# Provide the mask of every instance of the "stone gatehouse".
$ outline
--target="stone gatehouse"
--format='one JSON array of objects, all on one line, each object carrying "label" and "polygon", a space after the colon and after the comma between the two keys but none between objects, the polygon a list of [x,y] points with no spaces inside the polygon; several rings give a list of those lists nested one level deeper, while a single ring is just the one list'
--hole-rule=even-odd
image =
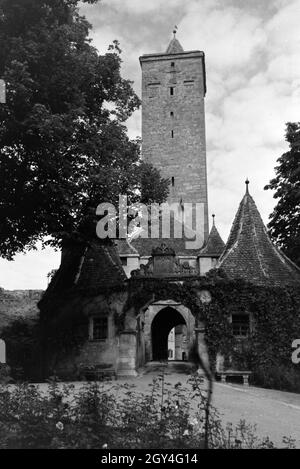
[{"label": "stone gatehouse", "polygon": [[[146,55],[140,58],[142,70],[142,156],[160,170],[163,176],[170,178],[170,193],[168,201],[172,203],[200,203],[204,206],[203,243],[199,249],[187,249],[184,238],[138,238],[129,243],[126,239],[103,242],[97,239],[85,244],[68,244],[63,247],[61,265],[39,304],[45,345],[43,355],[45,374],[56,372],[76,379],[85,368],[111,370],[118,375],[135,375],[148,361],[175,359],[189,359],[189,351],[195,342],[202,355],[207,358],[205,339],[206,318],[211,307],[222,309],[222,302],[217,299],[214,280],[208,281],[211,275],[218,275],[219,271],[229,280],[239,279],[249,285],[282,288],[300,286],[300,270],[272,244],[254,201],[249,192],[249,180],[235,217],[227,243],[223,242],[218,232],[214,218],[209,232],[207,185],[204,102],[206,90],[205,55],[200,50],[185,52],[175,36],[165,52]],[[242,342],[255,326],[253,318],[253,301],[249,296],[249,306],[246,299],[242,307],[237,304],[227,316],[232,335]],[[225,366],[221,351],[222,336],[220,336],[220,353],[215,356],[214,366]],[[169,356],[171,332],[173,336],[173,357]]]}]

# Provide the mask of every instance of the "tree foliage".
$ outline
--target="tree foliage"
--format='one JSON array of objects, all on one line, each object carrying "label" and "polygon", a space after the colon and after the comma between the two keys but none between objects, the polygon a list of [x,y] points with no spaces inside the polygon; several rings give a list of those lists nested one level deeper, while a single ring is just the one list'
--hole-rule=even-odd
[{"label": "tree foliage", "polygon": [[[117,203],[119,194],[126,194],[130,203],[140,197],[149,168],[140,162],[140,141],[129,141],[124,123],[139,106],[140,102],[132,87],[132,82],[121,77],[121,51],[116,40],[102,56],[92,45],[89,33],[91,26],[78,10],[79,0],[0,0],[0,76],[5,79],[7,87],[7,104],[0,107],[0,255],[10,259],[15,253],[34,246],[36,241],[50,235],[54,244],[69,236],[94,236],[95,229],[94,216],[96,206],[103,201]],[[166,198],[168,182],[155,173],[156,181],[153,193],[147,195],[148,200]],[[89,4],[97,1],[87,0]]]},{"label": "tree foliage", "polygon": [[286,139],[290,147],[289,151],[285,153],[277,160],[278,164],[275,168],[276,177],[272,179],[265,189],[271,189],[275,191],[274,196],[278,201],[270,218],[269,228],[271,236],[275,239],[289,257],[300,266],[300,122],[296,123],[288,123],[286,130]]}]

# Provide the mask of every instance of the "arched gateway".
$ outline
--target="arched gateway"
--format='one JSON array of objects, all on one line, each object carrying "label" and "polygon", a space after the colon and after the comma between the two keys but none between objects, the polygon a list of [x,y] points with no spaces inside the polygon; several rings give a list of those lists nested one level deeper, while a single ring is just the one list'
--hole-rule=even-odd
[{"label": "arched gateway", "polygon": [[[184,318],[177,310],[171,307],[165,307],[155,317],[152,322],[151,326],[152,360],[168,360],[169,356],[168,338],[171,331],[175,328],[173,344],[175,350],[170,349],[172,353],[170,358],[182,359],[182,352],[176,355],[176,348],[183,349],[183,335],[181,330],[177,326],[186,326]],[[180,335],[180,341],[175,339]],[[179,330],[179,334],[176,332]],[[175,342],[180,342],[179,344]]]},{"label": "arched gateway", "polygon": [[[173,358],[181,360],[188,357],[188,351],[195,337],[195,320],[189,309],[183,305],[170,300],[156,302],[150,305],[145,312],[144,321],[144,332],[145,362],[156,360],[168,360],[168,338],[171,331],[175,328],[174,347],[174,351]],[[184,326],[184,334],[182,334],[182,329],[178,326]],[[176,347],[181,351],[175,351]]]}]

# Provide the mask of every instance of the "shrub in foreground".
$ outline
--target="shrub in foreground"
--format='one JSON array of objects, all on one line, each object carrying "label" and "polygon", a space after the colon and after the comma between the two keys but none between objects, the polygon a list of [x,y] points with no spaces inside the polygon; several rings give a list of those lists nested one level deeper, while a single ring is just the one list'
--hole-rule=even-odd
[{"label": "shrub in foreground", "polygon": [[[136,392],[134,386],[113,384],[112,382],[86,384],[77,389],[72,385],[61,385],[54,382],[43,388],[27,384],[4,386],[0,387],[0,449],[13,448],[86,448],[152,448],[171,449],[203,448],[207,440],[209,448],[274,448],[273,444],[268,438],[260,439],[256,436],[256,429],[242,421],[236,426],[230,425],[224,428],[215,409],[210,407],[208,426],[205,426],[207,395],[200,378],[196,375],[191,377],[189,390],[179,383],[173,386],[165,382],[164,375],[152,383],[147,393]],[[283,446],[292,448],[294,444],[291,439],[285,439]],[[208,431],[206,441],[205,434],[206,427]]]}]

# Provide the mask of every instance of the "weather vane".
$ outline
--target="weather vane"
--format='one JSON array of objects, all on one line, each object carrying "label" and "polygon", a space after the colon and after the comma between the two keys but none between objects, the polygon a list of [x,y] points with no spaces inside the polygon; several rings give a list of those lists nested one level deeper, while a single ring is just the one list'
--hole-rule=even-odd
[{"label": "weather vane", "polygon": [[174,37],[175,39],[176,35],[178,29],[177,25],[175,25],[173,31]]}]

